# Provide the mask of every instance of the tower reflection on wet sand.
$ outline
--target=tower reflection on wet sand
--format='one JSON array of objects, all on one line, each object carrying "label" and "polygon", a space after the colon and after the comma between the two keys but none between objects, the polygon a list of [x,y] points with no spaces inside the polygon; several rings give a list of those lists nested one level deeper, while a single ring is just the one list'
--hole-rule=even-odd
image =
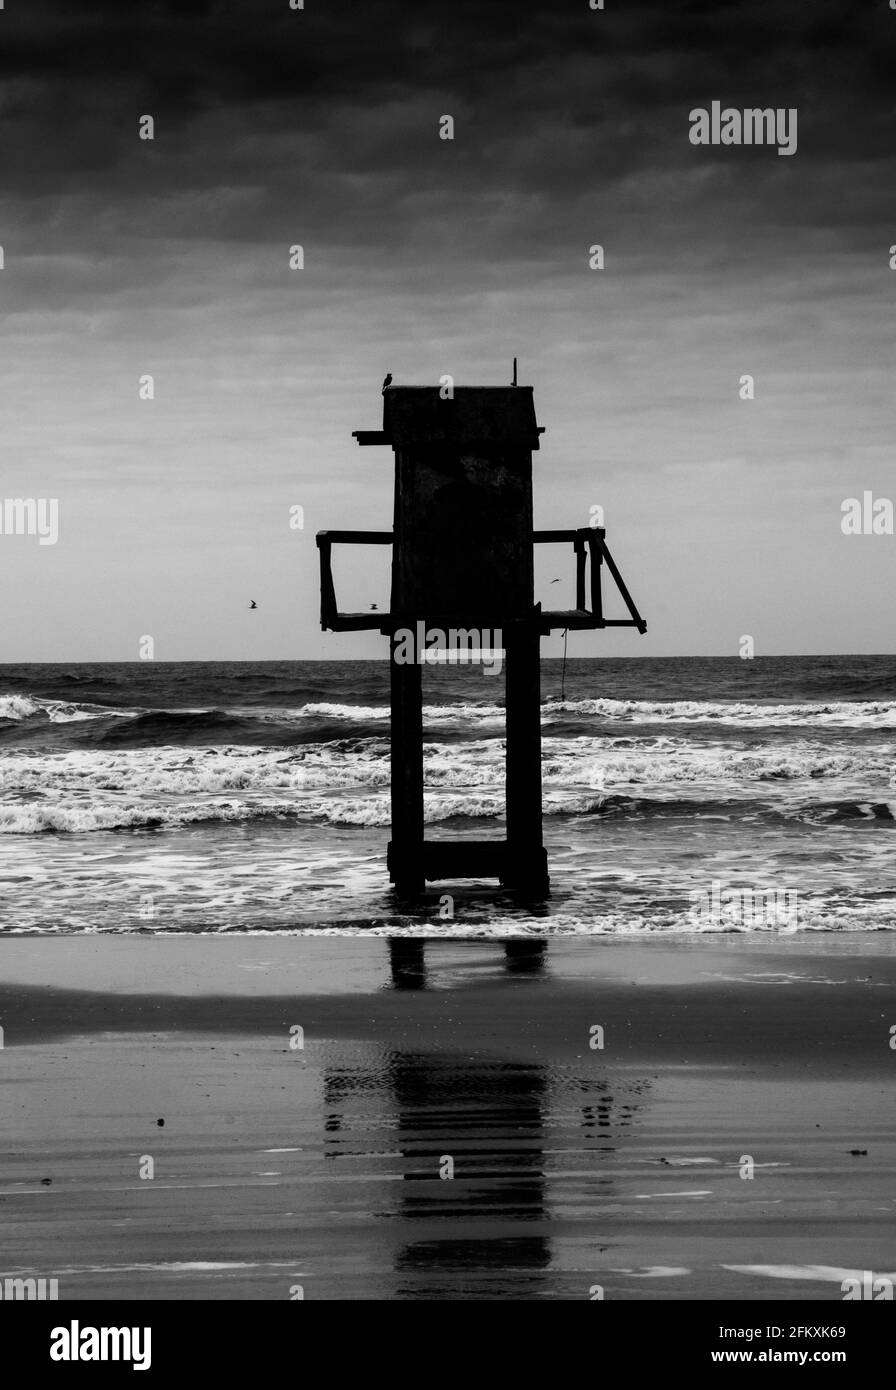
[{"label": "tower reflection on wet sand", "polygon": [[[422,989],[426,987],[425,951],[427,943],[426,938],[390,938],[388,944],[392,985],[397,989]],[[545,967],[547,943],[541,939],[522,938],[509,940],[504,943],[505,966],[509,973],[536,975]]]},{"label": "tower reflection on wet sand", "polygon": [[[599,1204],[605,1201],[616,1180],[604,1167],[614,1156],[617,1130],[631,1123],[635,1107],[589,1067],[586,1074],[533,1062],[410,1047],[387,1049],[376,1066],[329,1068],[325,1080],[327,1158],[368,1160],[372,1168],[389,1161],[391,1179],[398,1154],[402,1182],[384,1181],[381,1207],[371,1215],[388,1219],[395,1238],[387,1242],[395,1280],[391,1295],[403,1298],[530,1297],[556,1292],[556,1278],[549,1275],[558,1214],[570,1202],[580,1209],[584,1190]],[[426,948],[437,954],[440,943],[407,938],[390,940],[388,948],[393,989],[431,990],[436,999],[437,966],[427,977]],[[537,976],[546,964],[545,941],[505,942],[506,972]],[[550,1172],[544,1165],[550,1130]],[[595,1238],[594,1255],[604,1247]]]}]

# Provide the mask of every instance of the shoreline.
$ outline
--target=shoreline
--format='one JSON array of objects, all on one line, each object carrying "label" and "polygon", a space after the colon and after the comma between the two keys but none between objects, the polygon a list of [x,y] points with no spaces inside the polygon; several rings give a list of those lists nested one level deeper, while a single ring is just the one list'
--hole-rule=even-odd
[{"label": "shoreline", "polygon": [[[665,943],[600,939],[505,942],[301,937],[116,937],[5,937],[0,944],[0,1096],[5,1110],[0,1185],[6,1235],[3,1270],[60,1278],[60,1298],[290,1298],[298,1284],[307,1298],[588,1298],[597,1283],[607,1299],[840,1299],[839,1276],[892,1268],[896,1134],[890,1112],[896,959],[887,942],[733,938]],[[147,1157],[156,1165],[151,1181],[139,1176]],[[454,1165],[453,1181],[439,1174],[447,1156]],[[290,1046],[298,1025],[304,1047]]]}]

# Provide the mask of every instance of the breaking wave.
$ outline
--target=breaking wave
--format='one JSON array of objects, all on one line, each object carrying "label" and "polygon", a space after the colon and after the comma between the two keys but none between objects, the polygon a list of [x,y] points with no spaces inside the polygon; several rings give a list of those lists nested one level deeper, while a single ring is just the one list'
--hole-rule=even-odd
[{"label": "breaking wave", "polygon": [[[245,798],[172,799],[156,801],[145,795],[138,803],[126,798],[104,802],[95,797],[70,800],[64,803],[31,798],[13,803],[0,801],[0,835],[30,835],[52,832],[66,834],[197,825],[203,823],[254,823],[274,821],[366,828],[389,826],[392,815],[388,792],[294,798],[270,788],[267,797],[254,793]],[[544,813],[546,817],[626,817],[641,820],[655,817],[693,819],[704,817],[733,821],[744,816],[744,801],[708,800],[575,791],[545,794]],[[849,820],[893,823],[896,819],[896,802],[837,801],[804,804],[786,808],[747,803],[754,816],[769,822],[797,819],[809,824]],[[505,813],[503,788],[492,790],[450,792],[430,790],[424,793],[424,818],[427,824],[466,820],[502,819]],[[384,771],[379,785],[388,785],[388,774]]]},{"label": "breaking wave", "polygon": [[[72,747],[79,743],[128,747],[193,746],[230,743],[281,746],[331,740],[351,730],[365,737],[383,733],[388,728],[388,704],[358,704],[318,701],[289,706],[200,707],[149,709],[52,700],[29,694],[0,695],[0,741],[7,743],[28,742],[48,727]],[[896,701],[837,701],[824,704],[778,704],[735,701],[579,699],[542,702],[542,722],[546,733],[588,734],[623,726],[693,726],[708,731],[714,728],[837,730],[896,730]],[[458,737],[465,732],[502,733],[505,713],[502,702],[463,702],[425,706],[425,727]]]}]

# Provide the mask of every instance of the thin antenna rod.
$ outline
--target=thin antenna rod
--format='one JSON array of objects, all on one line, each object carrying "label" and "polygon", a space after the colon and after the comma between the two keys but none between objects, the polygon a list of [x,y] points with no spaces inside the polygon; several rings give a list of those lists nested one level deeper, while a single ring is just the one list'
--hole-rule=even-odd
[{"label": "thin antenna rod", "polygon": [[518,358],[514,357],[513,362],[513,379],[512,384],[515,388],[518,384],[517,377],[517,359]]}]

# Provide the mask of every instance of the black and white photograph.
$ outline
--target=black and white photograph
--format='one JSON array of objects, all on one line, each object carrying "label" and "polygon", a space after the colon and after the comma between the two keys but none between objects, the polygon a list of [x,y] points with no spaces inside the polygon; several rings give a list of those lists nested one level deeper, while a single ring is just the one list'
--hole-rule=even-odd
[{"label": "black and white photograph", "polygon": [[205,1302],[602,1302],[586,1325],[648,1340],[652,1310],[697,1318],[688,1364],[853,1362],[883,1314],[850,1305],[892,1301],[896,1270],[896,458],[896,0],[70,0],[0,0],[0,1328],[27,1328],[25,1303],[47,1304],[27,1365],[120,1360],[124,1372],[174,1365],[163,1322]]}]

